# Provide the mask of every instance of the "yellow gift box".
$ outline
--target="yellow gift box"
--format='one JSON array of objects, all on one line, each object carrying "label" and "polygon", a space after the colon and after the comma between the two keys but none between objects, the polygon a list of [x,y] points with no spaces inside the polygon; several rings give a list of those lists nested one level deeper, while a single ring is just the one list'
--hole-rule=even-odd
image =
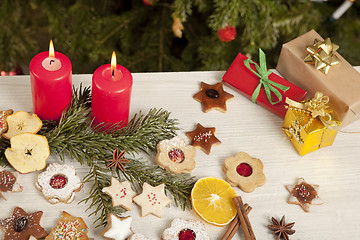
[{"label": "yellow gift box", "polygon": [[338,120],[338,115],[326,104],[330,101],[328,97],[319,92],[316,92],[315,97],[301,102],[296,102],[287,98],[285,102],[289,104],[282,127],[283,130],[287,135],[298,152],[301,156],[314,151],[320,148],[332,145],[334,141],[341,124]]}]

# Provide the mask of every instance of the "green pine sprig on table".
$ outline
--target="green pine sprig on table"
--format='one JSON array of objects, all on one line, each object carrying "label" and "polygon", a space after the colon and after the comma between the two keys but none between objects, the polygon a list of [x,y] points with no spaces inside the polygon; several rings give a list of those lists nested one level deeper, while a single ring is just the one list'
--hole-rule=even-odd
[{"label": "green pine sprig on table", "polygon": [[[113,213],[119,215],[126,210],[120,207],[113,207],[111,198],[102,192],[102,188],[110,184],[110,176],[114,176],[119,179],[124,178],[130,181],[135,189],[139,192],[144,181],[154,186],[162,183],[166,185],[166,192],[172,195],[175,205],[184,208],[191,206],[190,199],[191,190],[196,180],[188,174],[173,174],[162,169],[156,165],[140,160],[133,160],[125,164],[125,172],[118,169],[107,169],[107,160],[112,157],[112,152],[118,148],[132,155],[142,152],[149,154],[156,151],[157,142],[174,137],[176,133],[178,121],[170,118],[170,112],[160,109],[151,109],[146,116],[140,112],[133,117],[125,127],[120,130],[116,124],[111,126],[101,125],[92,127],[91,106],[91,92],[89,87],[80,86],[79,90],[74,88],[72,101],[67,109],[63,113],[59,122],[53,121],[44,121],[43,126],[38,134],[44,135],[48,140],[51,153],[57,155],[64,162],[66,155],[82,164],[86,163],[90,169],[88,174],[83,181],[94,183],[88,195],[82,202],[90,202],[88,209],[92,209],[91,215],[99,216],[95,221],[99,226],[107,224],[107,213]],[[0,164],[6,165],[7,161],[3,152],[11,145],[7,139],[0,139]]]}]

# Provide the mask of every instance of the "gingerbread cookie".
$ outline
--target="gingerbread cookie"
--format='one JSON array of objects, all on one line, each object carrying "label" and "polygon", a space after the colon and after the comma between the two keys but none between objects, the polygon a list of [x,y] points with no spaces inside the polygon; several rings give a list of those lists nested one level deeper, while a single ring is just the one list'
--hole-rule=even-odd
[{"label": "gingerbread cookie", "polygon": [[196,149],[191,145],[187,145],[185,141],[181,138],[177,136],[169,140],[163,140],[158,143],[157,148],[157,154],[155,160],[159,166],[169,171],[176,173],[188,173],[192,171],[195,167],[195,163],[194,158],[196,153]]},{"label": "gingerbread cookie", "polygon": [[112,197],[112,203],[114,207],[121,205],[123,207],[127,210],[131,210],[132,201],[133,197],[137,194],[131,189],[130,181],[124,181],[120,183],[118,180],[113,177],[111,179],[111,186],[102,188],[102,191]]},{"label": "gingerbread cookie", "polygon": [[147,238],[143,235],[138,233],[137,233],[134,234],[129,238],[126,240],[152,240]]},{"label": "gingerbread cookie", "polygon": [[81,190],[83,184],[78,176],[76,176],[76,172],[74,167],[66,164],[62,165],[55,163],[51,163],[43,173],[39,174],[37,179],[36,186],[43,194],[48,201],[53,204],[60,203],[58,202],[71,203],[75,198],[75,193]]},{"label": "gingerbread cookie", "polygon": [[107,225],[106,229],[102,232],[102,236],[107,239],[118,240],[125,240],[134,233],[131,230],[132,217],[128,217],[123,219],[123,220],[115,215],[110,213],[107,217],[108,222]]},{"label": "gingerbread cookie", "polygon": [[319,189],[319,185],[309,184],[302,178],[298,178],[295,185],[286,185],[286,189],[289,191],[290,195],[287,203],[300,205],[305,212],[309,212],[310,208],[310,205],[319,205],[323,204],[322,200],[319,198],[318,193]]},{"label": "gingerbread cookie", "polygon": [[162,217],[163,208],[170,203],[171,203],[171,199],[170,199],[165,195],[164,190],[165,184],[161,184],[155,187],[153,187],[147,183],[145,182],[144,181],[143,188],[143,192],[139,195],[137,196],[132,200],[136,203],[141,207],[142,211],[142,217],[143,217],[151,213],[156,216],[161,217]]},{"label": "gingerbread cookie", "polygon": [[10,110],[0,111],[0,139],[2,135],[2,134],[7,131],[8,126],[6,121],[6,117],[12,114],[13,114],[13,110],[12,109],[8,109]]},{"label": "gingerbread cookie", "polygon": [[13,212],[12,216],[4,219],[0,220],[0,227],[4,232],[4,240],[28,240],[32,236],[38,238],[42,238],[46,236],[47,232],[41,227],[40,222],[43,212],[41,211],[30,213],[25,212],[21,207],[16,207]]},{"label": "gingerbread cookie", "polygon": [[223,84],[222,82],[212,85],[207,84],[203,82],[201,82],[201,87],[200,91],[193,96],[193,98],[201,103],[203,107],[203,112],[208,112],[213,109],[215,109],[222,112],[226,112],[227,110],[226,106],[226,102],[234,97],[233,95],[223,90]]},{"label": "gingerbread cookie", "polygon": [[195,240],[210,240],[210,236],[206,233],[204,225],[199,221],[193,220],[185,220],[177,218],[172,221],[171,226],[170,228],[165,229],[162,236],[162,240],[172,240],[177,239],[182,240],[186,240],[190,239]]},{"label": "gingerbread cookie", "polygon": [[263,170],[263,163],[258,159],[250,157],[247,153],[243,152],[239,152],[233,157],[227,158],[224,163],[223,169],[226,174],[226,180],[233,186],[239,186],[240,189],[245,192],[253,192],[256,188],[261,186],[265,184],[266,179]]},{"label": "gingerbread cookie", "polygon": [[196,129],[190,132],[186,132],[187,137],[191,140],[191,145],[192,145],[201,149],[207,154],[209,155],[212,147],[214,145],[221,144],[220,140],[215,137],[215,132],[216,128],[207,128],[203,127],[199,122]]},{"label": "gingerbread cookie", "polygon": [[87,235],[88,231],[88,227],[84,221],[81,217],[75,217],[64,211],[63,210],[62,216],[57,222],[57,226],[53,228],[50,233],[45,239],[46,240],[89,240],[88,236]]},{"label": "gingerbread cookie", "polygon": [[8,199],[10,193],[15,192],[20,192],[24,189],[23,188],[17,181],[18,177],[18,172],[11,172],[6,170],[0,166],[0,197],[1,197],[6,200]]}]

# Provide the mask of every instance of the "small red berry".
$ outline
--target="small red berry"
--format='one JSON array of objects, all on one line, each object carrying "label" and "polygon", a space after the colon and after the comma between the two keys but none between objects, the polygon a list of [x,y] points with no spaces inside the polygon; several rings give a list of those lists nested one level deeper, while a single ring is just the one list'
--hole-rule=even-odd
[{"label": "small red berry", "polygon": [[217,33],[218,33],[219,39],[223,42],[229,42],[235,39],[237,32],[236,33],[236,28],[233,26],[227,26],[224,28],[219,29]]}]

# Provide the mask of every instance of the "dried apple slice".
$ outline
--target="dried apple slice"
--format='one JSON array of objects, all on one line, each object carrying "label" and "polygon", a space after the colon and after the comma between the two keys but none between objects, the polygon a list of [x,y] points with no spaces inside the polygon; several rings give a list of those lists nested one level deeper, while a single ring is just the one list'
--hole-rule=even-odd
[{"label": "dried apple slice", "polygon": [[42,126],[42,122],[36,114],[31,114],[27,112],[21,111],[19,111],[5,118],[8,126],[8,128],[7,132],[3,134],[3,138],[9,139],[18,134],[25,133],[36,133],[40,130]]},{"label": "dried apple slice", "polygon": [[10,139],[11,148],[7,148],[5,151],[5,155],[8,161],[12,166],[16,170],[21,173],[27,173],[37,171],[45,168],[47,158],[49,157],[50,153],[48,142],[45,136],[35,134],[31,133],[22,133],[15,136]]}]

